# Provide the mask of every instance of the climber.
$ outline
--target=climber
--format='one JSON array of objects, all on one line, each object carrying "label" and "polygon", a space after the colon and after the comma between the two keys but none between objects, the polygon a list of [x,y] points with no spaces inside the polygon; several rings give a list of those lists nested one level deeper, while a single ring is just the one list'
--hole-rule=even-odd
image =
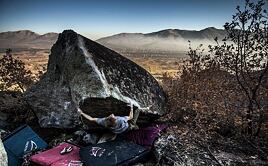
[{"label": "climber", "polygon": [[111,130],[111,132],[115,133],[116,134],[120,134],[128,130],[130,125],[129,125],[128,121],[132,120],[133,118],[133,104],[129,104],[130,108],[130,112],[128,116],[116,116],[113,114],[109,115],[108,117],[100,118],[94,118],[89,115],[85,114],[79,107],[77,109],[78,113],[83,116],[90,121],[97,123],[97,124],[107,128]]}]

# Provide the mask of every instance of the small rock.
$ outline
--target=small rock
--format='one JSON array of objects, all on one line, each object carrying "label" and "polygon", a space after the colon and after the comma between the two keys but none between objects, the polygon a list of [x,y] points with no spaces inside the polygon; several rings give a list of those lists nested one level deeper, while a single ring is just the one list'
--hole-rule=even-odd
[{"label": "small rock", "polygon": [[98,141],[98,137],[94,134],[87,134],[83,137],[83,141],[87,144],[96,144]]},{"label": "small rock", "polygon": [[5,150],[4,146],[1,139],[0,140],[0,166],[8,166],[8,161],[7,154]]}]

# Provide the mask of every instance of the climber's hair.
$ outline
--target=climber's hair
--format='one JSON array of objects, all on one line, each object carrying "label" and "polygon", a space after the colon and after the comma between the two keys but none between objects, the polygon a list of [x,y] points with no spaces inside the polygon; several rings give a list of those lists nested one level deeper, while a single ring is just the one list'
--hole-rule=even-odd
[{"label": "climber's hair", "polygon": [[116,119],[112,113],[111,115],[106,118],[106,123],[107,127],[114,127],[116,124]]}]

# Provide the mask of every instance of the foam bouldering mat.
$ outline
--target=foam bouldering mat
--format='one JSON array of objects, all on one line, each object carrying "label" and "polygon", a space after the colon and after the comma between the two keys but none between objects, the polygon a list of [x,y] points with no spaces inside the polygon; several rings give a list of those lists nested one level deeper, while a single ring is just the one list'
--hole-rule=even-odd
[{"label": "foam bouldering mat", "polygon": [[132,130],[128,132],[125,136],[126,139],[147,148],[147,149],[151,149],[153,146],[155,139],[159,136],[161,132],[167,128],[168,126],[164,124],[155,124],[135,130]]},{"label": "foam bouldering mat", "polygon": [[[48,150],[34,155],[30,157],[30,161],[36,164],[44,166],[67,166],[77,164],[74,166],[78,166],[82,165],[82,162],[80,161],[79,152],[79,147],[69,143],[63,142],[63,143],[53,148]],[[68,153],[64,154],[60,154],[60,152],[65,148],[69,148],[67,147],[72,147],[72,151]]]},{"label": "foam bouldering mat", "polygon": [[20,165],[20,161],[22,158],[24,154],[39,150],[44,149],[47,147],[47,143],[40,138],[29,126],[25,125],[23,126],[18,128],[8,135],[3,139],[3,143],[5,147],[8,157],[8,165],[11,166],[15,166]]},{"label": "foam bouldering mat", "polygon": [[115,141],[107,142],[103,143],[80,148],[80,157],[84,164],[88,166],[92,165],[96,166],[100,166],[127,165],[134,164],[145,158],[149,155],[150,151],[143,147],[132,142],[127,141],[123,140],[119,140]]}]

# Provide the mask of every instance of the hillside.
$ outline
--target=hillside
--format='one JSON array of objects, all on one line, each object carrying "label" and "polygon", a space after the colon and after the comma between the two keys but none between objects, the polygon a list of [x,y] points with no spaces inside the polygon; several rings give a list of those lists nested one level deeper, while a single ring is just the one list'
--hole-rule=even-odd
[{"label": "hillside", "polygon": [[188,48],[188,40],[192,41],[193,46],[196,46],[202,43],[202,44],[206,45],[214,43],[214,38],[217,37],[221,40],[226,36],[226,31],[221,29],[217,29],[213,27],[210,27],[199,31],[191,30],[168,29],[150,33],[145,34],[139,33],[122,33],[107,37],[96,40],[100,43],[115,50],[121,51],[125,49],[143,50],[158,51],[186,51]]},{"label": "hillside", "polygon": [[21,30],[19,31],[12,31],[4,32],[0,33],[0,49],[12,48],[13,49],[50,49],[53,44],[56,40],[58,36],[58,34],[56,33],[48,33],[41,35],[31,31],[27,30]]},{"label": "hillside", "polygon": [[[185,51],[188,49],[188,39],[192,42],[193,46],[199,45],[201,43],[206,45],[213,44],[215,36],[219,38],[219,39],[223,39],[226,34],[226,31],[212,27],[210,27],[199,31],[191,30],[168,29],[150,33],[142,34],[144,33],[122,33],[111,36],[105,37],[97,40],[97,42],[119,52],[132,50],[137,51],[155,52],[162,51],[172,52]],[[4,32],[0,33],[0,49],[12,48],[13,49],[50,49],[53,44],[56,40],[59,34],[55,33],[48,33],[41,35],[31,31],[27,30],[22,30],[18,31],[12,31]]]}]

